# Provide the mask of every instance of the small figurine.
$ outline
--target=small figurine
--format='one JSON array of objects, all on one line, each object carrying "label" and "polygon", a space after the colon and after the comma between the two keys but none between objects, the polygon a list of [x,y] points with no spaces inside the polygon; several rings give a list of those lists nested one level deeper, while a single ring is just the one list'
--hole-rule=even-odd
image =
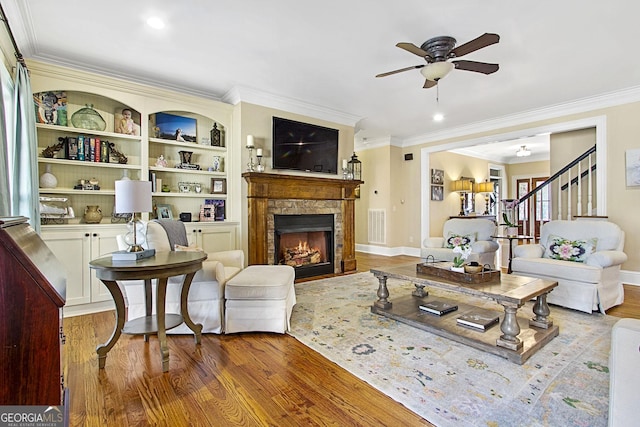
[{"label": "small figurine", "polygon": [[155,166],[158,167],[167,167],[167,162],[162,154],[157,158],[157,160]]},{"label": "small figurine", "polygon": [[185,142],[185,140],[182,135],[182,130],[179,128],[178,127],[174,136],[176,141]]}]

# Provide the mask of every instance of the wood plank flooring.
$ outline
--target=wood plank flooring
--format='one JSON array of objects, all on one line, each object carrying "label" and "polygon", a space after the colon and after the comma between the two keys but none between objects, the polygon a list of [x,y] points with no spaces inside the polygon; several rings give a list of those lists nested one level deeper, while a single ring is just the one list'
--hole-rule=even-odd
[{"label": "wood plank flooring", "polygon": [[[162,374],[157,338],[153,337],[146,344],[142,337],[123,335],[108,355],[105,370],[99,370],[95,350],[97,345],[106,341],[111,334],[115,320],[113,311],[63,319],[67,340],[64,349],[67,369],[65,376],[70,395],[71,426],[290,426],[311,425],[348,426],[433,425],[288,335],[270,334],[203,335],[202,346],[196,347],[191,336],[169,336],[170,372]],[[387,257],[357,253],[358,271],[367,271],[372,268],[417,262],[417,258],[405,256]],[[640,318],[640,287],[625,286],[626,296],[624,305],[610,310],[611,315]]]}]

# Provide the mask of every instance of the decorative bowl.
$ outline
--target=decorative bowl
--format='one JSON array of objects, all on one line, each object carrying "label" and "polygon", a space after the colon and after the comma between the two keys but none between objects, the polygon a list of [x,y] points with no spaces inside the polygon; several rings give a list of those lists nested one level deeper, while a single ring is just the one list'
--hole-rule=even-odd
[{"label": "decorative bowl", "polygon": [[479,265],[475,266],[469,265],[465,265],[464,268],[465,272],[468,273],[478,273],[482,271],[483,270],[483,266]]}]

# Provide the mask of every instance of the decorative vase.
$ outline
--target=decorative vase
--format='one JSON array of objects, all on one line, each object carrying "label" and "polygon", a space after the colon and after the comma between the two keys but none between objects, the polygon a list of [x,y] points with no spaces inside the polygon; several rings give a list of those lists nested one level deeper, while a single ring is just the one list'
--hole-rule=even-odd
[{"label": "decorative vase", "polygon": [[511,237],[512,236],[517,236],[518,234],[518,227],[506,227],[506,235]]},{"label": "decorative vase", "polygon": [[95,205],[88,205],[85,210],[84,215],[84,219],[85,223],[90,224],[96,224],[100,223],[103,217],[102,212],[99,206]]},{"label": "decorative vase", "polygon": [[41,188],[55,188],[57,185],[57,179],[51,172],[51,165],[46,165],[45,173],[44,173],[40,176],[39,183]]},{"label": "decorative vase", "polygon": [[105,130],[106,126],[106,122],[98,112],[94,109],[92,104],[86,104],[86,106],[80,109],[74,113],[71,117],[71,122],[75,128],[80,128],[90,130],[96,130],[101,131]]},{"label": "decorative vase", "polygon": [[464,273],[465,271],[464,266],[458,267],[451,266],[450,269],[455,272]]}]

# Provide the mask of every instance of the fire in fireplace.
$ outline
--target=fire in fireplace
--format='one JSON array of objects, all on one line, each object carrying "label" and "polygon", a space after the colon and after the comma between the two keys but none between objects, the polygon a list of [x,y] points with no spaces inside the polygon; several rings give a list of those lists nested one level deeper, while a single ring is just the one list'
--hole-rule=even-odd
[{"label": "fire in fireplace", "polygon": [[274,215],[274,226],[275,230],[274,249],[275,259],[278,264],[290,265],[296,269],[296,278],[301,278],[334,273],[334,252],[333,248],[334,236],[334,219],[332,214],[314,214],[312,215]]}]

